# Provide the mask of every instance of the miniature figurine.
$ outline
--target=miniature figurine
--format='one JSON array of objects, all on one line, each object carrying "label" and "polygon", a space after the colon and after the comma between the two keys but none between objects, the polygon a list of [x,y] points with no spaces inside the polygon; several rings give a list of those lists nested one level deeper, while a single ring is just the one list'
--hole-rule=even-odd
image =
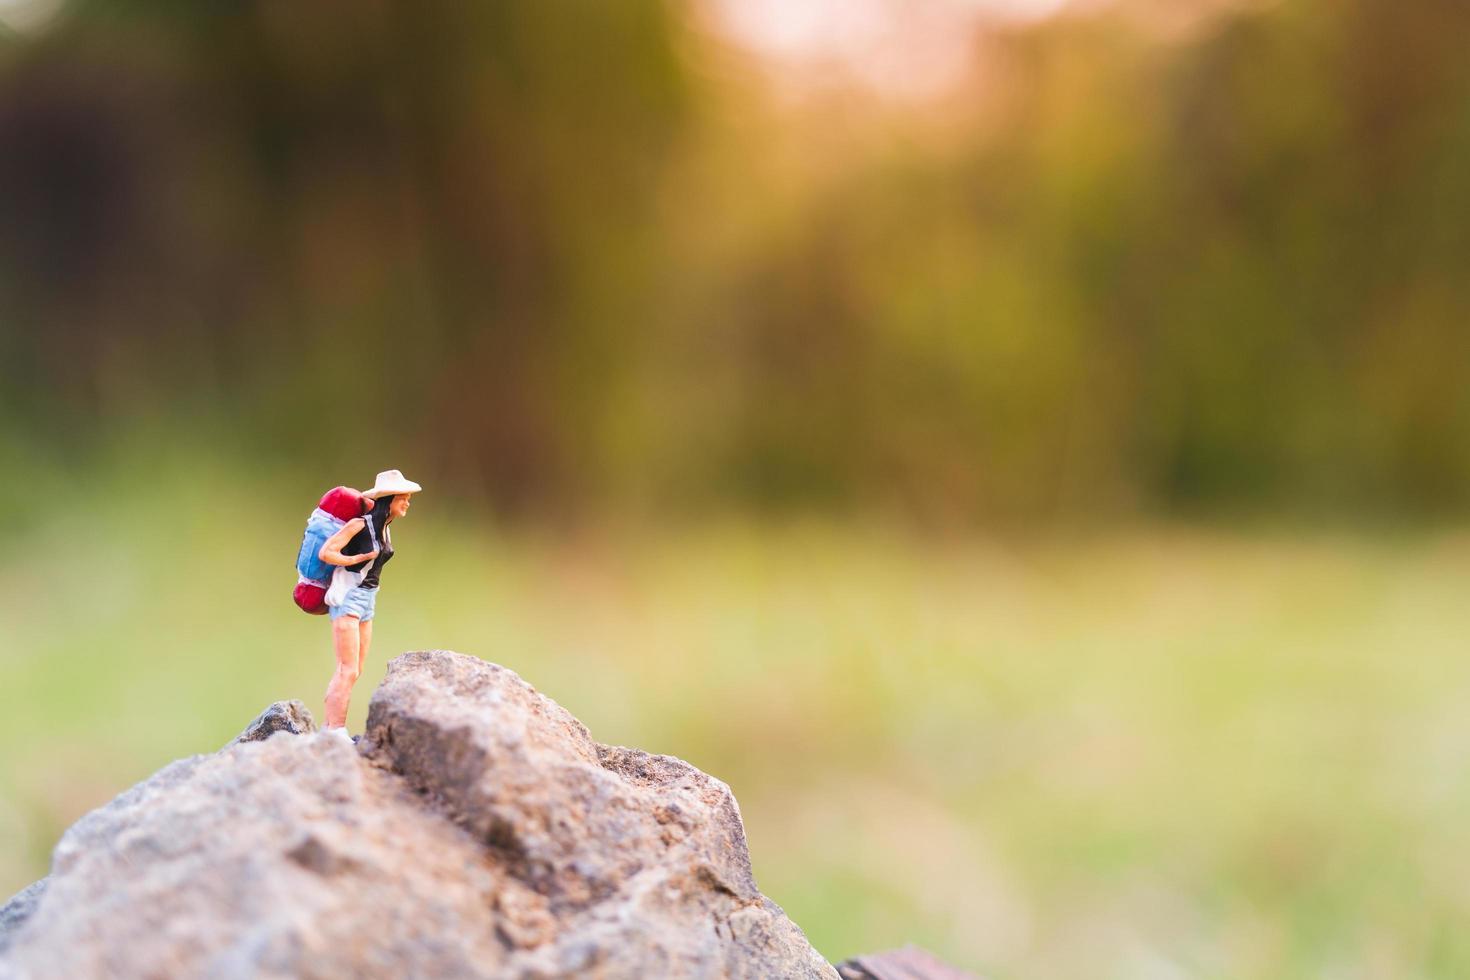
[{"label": "miniature figurine", "polygon": [[[340,520],[340,527],[323,542],[313,557],[328,566],[333,566],[329,585],[323,589],[323,578],[307,579],[305,570],[295,592],[298,605],[309,612],[330,613],[337,667],[326,691],[324,729],[348,738],[345,728],[352,689],[362,670],[370,645],[381,570],[394,553],[389,523],[408,513],[412,495],[422,489],[395,469],[378,473],[373,488],[360,494],[360,515],[341,521],[344,509],[352,507],[350,488],[340,487],[328,493],[312,516],[303,545],[304,552],[318,539],[323,529]],[[312,601],[319,588],[322,608]]]}]

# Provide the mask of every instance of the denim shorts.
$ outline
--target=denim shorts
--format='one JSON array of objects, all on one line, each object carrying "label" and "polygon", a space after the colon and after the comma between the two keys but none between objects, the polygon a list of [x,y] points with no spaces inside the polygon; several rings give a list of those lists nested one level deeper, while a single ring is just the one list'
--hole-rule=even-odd
[{"label": "denim shorts", "polygon": [[334,607],[329,607],[330,617],[333,621],[344,615],[357,616],[361,622],[371,621],[374,616],[377,589],[364,589],[359,586],[348,591],[341,604]]}]

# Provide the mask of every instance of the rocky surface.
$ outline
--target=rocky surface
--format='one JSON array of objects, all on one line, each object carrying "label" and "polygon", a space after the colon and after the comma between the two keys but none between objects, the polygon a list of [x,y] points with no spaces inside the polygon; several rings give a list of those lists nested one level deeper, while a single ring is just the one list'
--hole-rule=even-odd
[{"label": "rocky surface", "polygon": [[281,730],[291,734],[301,734],[317,731],[317,726],[309,711],[300,700],[274,702],[252,721],[231,743],[262,741]]},{"label": "rocky surface", "polygon": [[0,907],[0,953],[3,953],[10,943],[10,939],[23,923],[35,910],[49,883],[49,878],[44,878],[25,888]]},{"label": "rocky surface", "polygon": [[0,977],[389,977],[602,978],[701,977],[837,979],[792,921],[755,887],[738,806],[727,785],[678,759],[598,744],[574,717],[505,668],[444,650],[398,656],[371,702],[366,735],[357,746],[316,729],[299,703],[277,703],[220,752],[177,761],[74,824],[55,848],[51,875],[0,910]]},{"label": "rocky surface", "polygon": [[919,947],[909,945],[900,949],[855,957],[836,965],[841,980],[981,980],[975,975],[950,966]]}]

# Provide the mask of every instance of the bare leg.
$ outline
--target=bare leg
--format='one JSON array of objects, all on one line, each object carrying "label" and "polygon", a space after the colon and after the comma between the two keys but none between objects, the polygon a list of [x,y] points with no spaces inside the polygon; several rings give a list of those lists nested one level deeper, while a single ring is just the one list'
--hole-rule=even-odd
[{"label": "bare leg", "polygon": [[372,620],[360,622],[359,637],[359,649],[358,670],[359,676],[363,672],[372,637]]},{"label": "bare leg", "polygon": [[359,620],[357,616],[343,615],[332,623],[337,666],[327,689],[325,699],[326,710],[324,727],[345,727],[352,688],[360,673],[360,641]]}]

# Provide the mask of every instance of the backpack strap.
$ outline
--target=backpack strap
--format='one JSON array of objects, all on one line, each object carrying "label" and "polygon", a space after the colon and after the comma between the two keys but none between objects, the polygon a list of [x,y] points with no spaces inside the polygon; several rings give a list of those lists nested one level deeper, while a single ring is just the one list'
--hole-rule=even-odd
[{"label": "backpack strap", "polygon": [[362,517],[369,535],[371,546],[370,550],[377,551],[381,550],[372,518],[372,513],[370,512]]}]

